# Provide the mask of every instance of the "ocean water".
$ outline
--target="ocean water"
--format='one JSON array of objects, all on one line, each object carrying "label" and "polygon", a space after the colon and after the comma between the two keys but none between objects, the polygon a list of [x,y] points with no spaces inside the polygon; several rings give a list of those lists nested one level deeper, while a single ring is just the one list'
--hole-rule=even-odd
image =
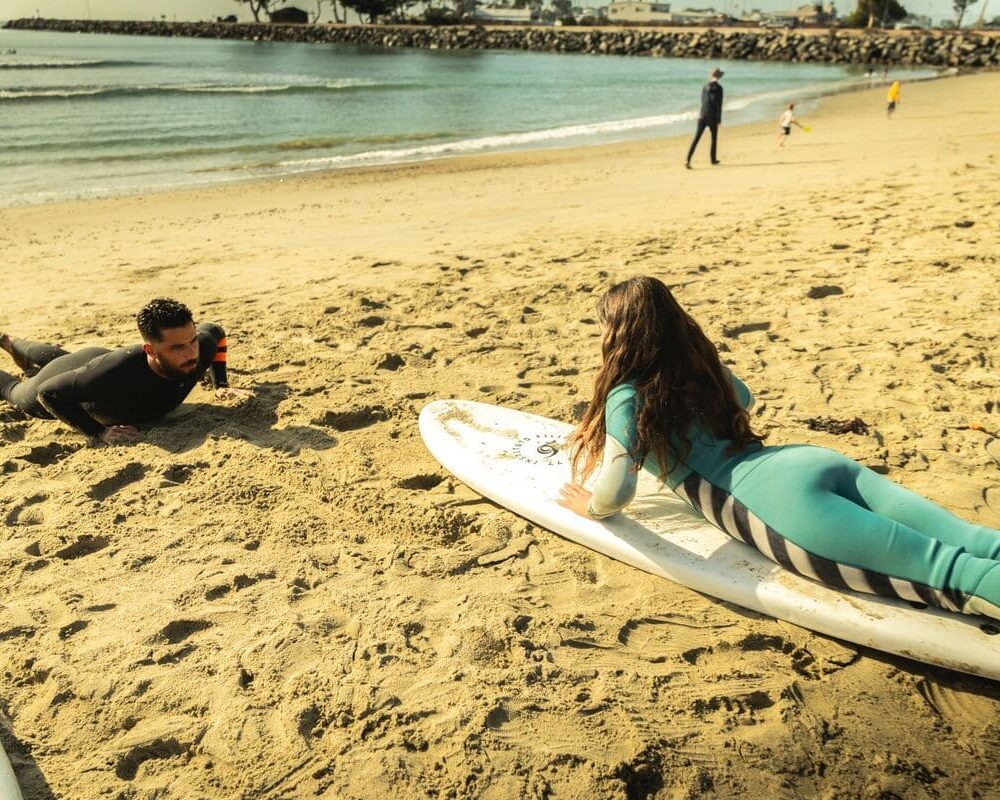
[{"label": "ocean water", "polygon": [[[432,159],[456,154],[583,144],[687,132],[695,118],[702,83],[714,61],[487,51],[437,51],[30,32],[0,30],[0,206],[149,191],[309,171]],[[726,126],[778,117],[786,101],[798,101],[802,112],[818,96],[868,82],[860,68],[831,65],[718,62],[726,71]],[[910,70],[909,79],[933,74]]]}]

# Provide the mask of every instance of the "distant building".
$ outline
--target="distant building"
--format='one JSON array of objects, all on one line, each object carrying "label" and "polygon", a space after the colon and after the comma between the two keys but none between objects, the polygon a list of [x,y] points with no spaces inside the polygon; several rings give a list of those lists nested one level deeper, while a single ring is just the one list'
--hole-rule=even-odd
[{"label": "distant building", "polygon": [[291,24],[307,24],[309,21],[309,16],[307,12],[295,7],[284,7],[269,13],[269,18],[272,23]]},{"label": "distant building", "polygon": [[602,19],[607,17],[607,6],[588,6],[582,7],[574,6],[572,10],[573,16],[578,20],[585,18]]},{"label": "distant building", "polygon": [[671,12],[669,4],[652,3],[639,0],[616,0],[607,6],[606,13],[609,22],[628,23],[654,22],[665,23],[674,23],[674,16]]},{"label": "distant building", "polygon": [[475,19],[487,22],[495,22],[518,23],[527,24],[531,22],[533,18],[533,10],[530,8],[517,8],[497,6],[478,6],[475,10]]},{"label": "distant building", "polygon": [[677,24],[706,26],[710,25],[719,24],[726,20],[726,16],[712,8],[706,8],[702,9],[694,8],[687,8],[674,14],[674,20]]},{"label": "distant building", "polygon": [[796,25],[810,26],[827,25],[837,19],[837,11],[832,1],[824,4],[808,4],[800,6],[796,10],[770,12],[762,15],[764,19],[793,20]]}]

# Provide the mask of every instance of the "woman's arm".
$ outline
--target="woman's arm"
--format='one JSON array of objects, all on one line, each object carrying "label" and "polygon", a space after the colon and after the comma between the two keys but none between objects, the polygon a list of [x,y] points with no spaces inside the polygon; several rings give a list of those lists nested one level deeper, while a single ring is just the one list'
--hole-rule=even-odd
[{"label": "woman's arm", "polygon": [[635,421],[638,402],[633,389],[622,387],[624,391],[614,391],[609,395],[605,412],[606,434],[604,444],[602,462],[591,492],[574,483],[563,485],[558,502],[578,514],[593,519],[602,519],[617,513],[633,499],[636,491],[638,467],[625,443],[636,441]]},{"label": "woman's arm", "polygon": [[612,436],[606,436],[602,465],[594,484],[594,489],[586,509],[588,517],[599,519],[609,517],[624,508],[634,497],[636,492],[638,467],[624,446]]}]

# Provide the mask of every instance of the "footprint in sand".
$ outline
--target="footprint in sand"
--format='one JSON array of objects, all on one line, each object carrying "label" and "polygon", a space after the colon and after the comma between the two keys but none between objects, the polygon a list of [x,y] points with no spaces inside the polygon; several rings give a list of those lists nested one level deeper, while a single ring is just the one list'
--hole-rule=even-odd
[{"label": "footprint in sand", "polygon": [[0,442],[5,443],[14,443],[22,441],[27,436],[28,424],[23,422],[3,424],[0,419]]},{"label": "footprint in sand", "polygon": [[359,430],[390,419],[391,415],[382,405],[364,406],[346,411],[328,411],[323,417],[313,420],[312,424],[332,428],[340,432]]},{"label": "footprint in sand", "polygon": [[41,503],[48,499],[49,495],[44,493],[40,493],[27,498],[21,503],[15,506],[8,514],[5,521],[8,526],[21,525],[37,525],[44,522],[44,514],[42,509],[34,508],[37,504]]},{"label": "footprint in sand", "polygon": [[101,480],[92,486],[86,494],[94,500],[103,501],[127,486],[140,480],[145,476],[146,468],[138,462],[131,462],[107,478]]},{"label": "footprint in sand", "polygon": [[231,582],[223,583],[217,585],[205,591],[204,598],[210,601],[219,599],[233,592],[238,592],[250,587],[264,580],[272,580],[277,576],[273,570],[252,575],[242,574],[235,576]]},{"label": "footprint in sand", "polygon": [[988,729],[996,720],[995,699],[974,690],[966,691],[960,684],[967,679],[959,678],[956,685],[947,685],[932,678],[920,680],[917,686],[919,693],[930,709],[943,720],[953,726],[966,729],[974,736]]},{"label": "footprint in sand", "polygon": [[33,447],[26,453],[14,457],[39,466],[48,466],[56,464],[63,458],[75,452],[76,448],[56,443]]},{"label": "footprint in sand", "polygon": [[191,746],[183,745],[175,737],[155,739],[145,744],[127,750],[119,759],[115,768],[116,776],[123,780],[130,781],[135,779],[142,764],[151,760],[169,759],[189,755],[191,751]]},{"label": "footprint in sand", "polygon": [[86,628],[90,623],[86,620],[77,620],[59,628],[58,635],[60,639],[65,640]]},{"label": "footprint in sand", "polygon": [[163,489],[167,485],[180,485],[186,483],[195,474],[201,469],[207,468],[210,465],[206,462],[199,462],[195,464],[172,464],[163,469],[161,474],[165,485],[161,485]]},{"label": "footprint in sand", "polygon": [[761,322],[749,323],[742,325],[733,327],[725,326],[722,334],[728,338],[737,338],[744,334],[755,332],[764,332],[769,331],[771,327],[771,322]]},{"label": "footprint in sand", "polygon": [[67,544],[65,539],[58,538],[32,543],[25,548],[25,552],[31,556],[44,558],[53,557],[65,560],[74,560],[102,550],[110,543],[107,537],[85,534]]},{"label": "footprint in sand", "polygon": [[389,353],[382,358],[376,366],[376,371],[384,371],[395,372],[402,368],[406,363],[405,359],[395,353]]},{"label": "footprint in sand", "polygon": [[438,486],[445,479],[441,476],[432,474],[418,474],[401,480],[396,483],[397,487],[409,490],[413,490],[428,491]]},{"label": "footprint in sand", "polygon": [[159,633],[157,637],[171,644],[178,644],[194,634],[212,627],[213,623],[203,620],[175,620],[166,625]]}]

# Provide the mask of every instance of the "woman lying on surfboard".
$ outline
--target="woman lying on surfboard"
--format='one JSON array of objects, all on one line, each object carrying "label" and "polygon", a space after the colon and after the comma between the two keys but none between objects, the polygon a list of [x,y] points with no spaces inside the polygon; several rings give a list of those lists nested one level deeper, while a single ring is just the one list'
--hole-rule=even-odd
[{"label": "woman lying on surfboard", "polygon": [[[634,496],[640,463],[714,525],[788,569],[830,585],[1000,619],[1000,531],[973,525],[842,455],[824,448],[805,445],[767,446],[751,426],[748,411],[753,401],[747,387],[724,367],[714,346],[659,279],[639,276],[614,286],[600,298],[597,311],[602,327],[602,364],[595,382],[594,397],[572,438],[574,482],[562,488],[560,503],[583,516],[600,519],[620,511]],[[591,494],[581,484],[597,470]]]}]

